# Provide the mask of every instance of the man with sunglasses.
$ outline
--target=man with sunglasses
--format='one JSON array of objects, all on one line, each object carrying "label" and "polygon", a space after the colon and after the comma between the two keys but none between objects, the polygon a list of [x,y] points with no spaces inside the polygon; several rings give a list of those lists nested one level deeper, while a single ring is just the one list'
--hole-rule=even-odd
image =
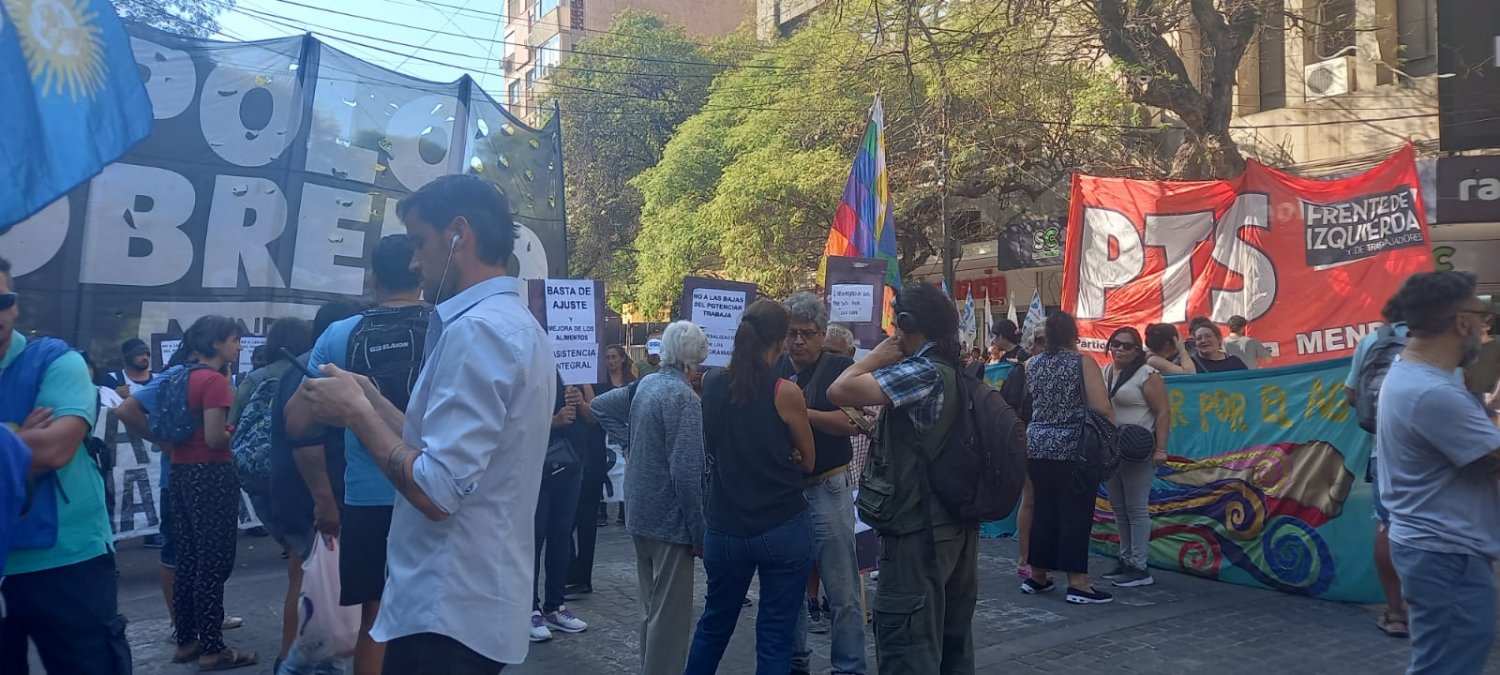
[{"label": "man with sunglasses", "polygon": [[83,446],[98,412],[98,394],[82,356],[60,341],[46,337],[30,341],[14,327],[19,308],[9,262],[0,257],[0,418],[33,453],[29,469],[33,482],[31,509],[13,530],[1,586],[6,614],[0,621],[0,673],[28,673],[28,640],[34,643],[44,668],[48,673],[85,673],[107,675],[130,672],[131,665],[124,618],[118,611],[113,539],[98,467]]},{"label": "man with sunglasses", "polygon": [[1391,557],[1402,584],[1402,594],[1409,608],[1411,647],[1409,674],[1435,673],[1458,674],[1483,672],[1495,636],[1497,605],[1492,563],[1500,554],[1500,435],[1491,418],[1495,410],[1475,400],[1453,376],[1454,371],[1477,356],[1489,310],[1475,295],[1474,275],[1452,271],[1417,274],[1408,278],[1395,299],[1403,311],[1409,334],[1405,349],[1391,365],[1381,385],[1376,418],[1376,442],[1380,455],[1377,489],[1391,519],[1388,531]]},{"label": "man with sunglasses", "polygon": [[[780,363],[781,376],[799,384],[806,400],[816,448],[816,465],[806,479],[805,493],[813,521],[815,570],[808,588],[808,612],[800,613],[795,634],[792,673],[807,673],[810,669],[810,653],[806,636],[810,629],[831,633],[830,662],[834,673],[866,673],[864,619],[855,544],[852,480],[848,470],[853,454],[850,437],[861,432],[850,416],[829,401],[827,391],[835,379],[854,363],[849,357],[823,350],[829,317],[828,307],[813,293],[801,292],[789,296],[784,303],[790,317],[785,354]],[[827,595],[827,605],[818,603],[818,583]]]}]

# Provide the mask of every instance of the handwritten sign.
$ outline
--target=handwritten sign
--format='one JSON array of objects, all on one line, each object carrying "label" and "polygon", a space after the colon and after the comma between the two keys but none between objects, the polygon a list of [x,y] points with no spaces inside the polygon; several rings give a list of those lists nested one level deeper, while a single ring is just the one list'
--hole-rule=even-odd
[{"label": "handwritten sign", "polygon": [[875,303],[875,286],[863,284],[835,284],[831,286],[829,297],[830,307],[830,321],[837,323],[860,323],[873,321]]},{"label": "handwritten sign", "polygon": [[592,280],[572,280],[546,279],[543,284],[546,307],[546,326],[552,341],[555,361],[565,384],[571,385],[592,384],[598,379],[599,365],[599,352],[596,316],[597,305],[596,282]]},{"label": "handwritten sign", "polygon": [[690,320],[704,330],[709,342],[709,356],[703,365],[715,367],[727,366],[732,352],[734,337],[742,314],[747,304],[747,294],[742,291],[735,291],[701,288],[693,290],[690,308]]}]

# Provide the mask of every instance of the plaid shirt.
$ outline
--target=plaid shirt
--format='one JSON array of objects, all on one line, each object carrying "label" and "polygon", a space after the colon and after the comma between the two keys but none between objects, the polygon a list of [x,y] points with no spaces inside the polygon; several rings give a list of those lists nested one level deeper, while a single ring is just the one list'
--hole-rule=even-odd
[{"label": "plaid shirt", "polygon": [[[858,488],[863,469],[868,457],[872,439],[870,435],[864,433],[860,433],[850,437],[852,457],[849,467],[852,487]],[[872,421],[879,417],[881,407],[867,406],[862,408],[865,418]]]},{"label": "plaid shirt", "polygon": [[917,431],[922,434],[930,431],[937,423],[943,410],[944,396],[942,376],[935,365],[924,355],[936,345],[928,341],[914,355],[894,364],[875,371],[871,374],[892,403],[892,408],[904,410],[908,413]]}]

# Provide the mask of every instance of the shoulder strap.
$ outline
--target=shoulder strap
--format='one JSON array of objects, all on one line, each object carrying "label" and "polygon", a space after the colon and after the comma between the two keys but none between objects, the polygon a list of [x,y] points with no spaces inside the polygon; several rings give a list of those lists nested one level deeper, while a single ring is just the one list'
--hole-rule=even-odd
[{"label": "shoulder strap", "polygon": [[946,442],[961,410],[959,397],[961,397],[959,379],[954,368],[940,361],[932,360],[942,379],[944,396],[943,409],[936,423],[923,440],[924,459],[936,456],[936,450]]},{"label": "shoulder strap", "polygon": [[819,355],[818,362],[809,378],[809,381],[805,383],[798,383],[802,390],[804,400],[807,407],[811,409],[813,405],[814,394],[813,383],[818,382],[821,375],[824,371],[828,360],[830,357],[826,352]]}]

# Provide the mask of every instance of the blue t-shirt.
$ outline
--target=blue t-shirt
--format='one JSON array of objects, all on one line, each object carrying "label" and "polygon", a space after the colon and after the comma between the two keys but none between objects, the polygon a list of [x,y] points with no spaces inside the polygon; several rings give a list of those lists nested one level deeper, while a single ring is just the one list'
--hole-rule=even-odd
[{"label": "blue t-shirt", "polygon": [[0,575],[4,572],[7,553],[26,498],[26,482],[32,457],[32,453],[6,425],[0,425]]},{"label": "blue t-shirt", "polygon": [[1451,372],[1421,363],[1397,358],[1383,381],[1378,408],[1376,442],[1381,451],[1378,478],[1381,501],[1391,513],[1390,541],[1423,551],[1483,556],[1500,560],[1500,485],[1486,468],[1473,462],[1500,448],[1500,432],[1487,416],[1481,404],[1460,384],[1454,382]]},{"label": "blue t-shirt", "polygon": [[[395,490],[353,432],[345,429],[344,434],[345,471],[344,476],[344,503],[353,506],[389,506],[395,504]],[[329,363],[346,370],[350,336],[363,317],[356,315],[333,323],[319,337],[309,357],[309,364],[315,369]]]}]

